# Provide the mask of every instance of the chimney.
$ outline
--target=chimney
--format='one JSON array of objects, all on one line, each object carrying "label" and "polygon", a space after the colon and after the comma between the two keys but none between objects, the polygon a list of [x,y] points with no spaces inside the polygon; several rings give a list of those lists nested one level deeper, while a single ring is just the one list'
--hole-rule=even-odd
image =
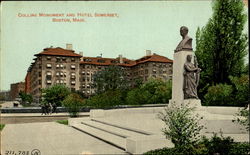
[{"label": "chimney", "polygon": [[119,63],[123,63],[123,58],[121,54],[119,56]]},{"label": "chimney", "polygon": [[79,56],[80,54],[82,57],[81,56],[80,61],[83,61],[83,56],[83,52],[79,52]]},{"label": "chimney", "polygon": [[146,50],[146,56],[148,56],[152,55],[151,52],[151,50]]},{"label": "chimney", "polygon": [[67,51],[68,50],[72,50],[72,46],[74,45],[67,43],[66,46]]}]

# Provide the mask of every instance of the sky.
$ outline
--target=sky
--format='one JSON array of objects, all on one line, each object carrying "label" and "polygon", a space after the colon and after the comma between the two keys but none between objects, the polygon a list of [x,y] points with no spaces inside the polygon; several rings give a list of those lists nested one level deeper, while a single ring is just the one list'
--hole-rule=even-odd
[{"label": "sky", "polygon": [[[1,61],[0,90],[9,90],[11,83],[24,81],[28,68],[33,61],[34,55],[40,52],[45,48],[52,46],[66,48],[66,44],[69,43],[73,45],[73,49],[76,53],[83,52],[83,56],[89,56],[93,57],[100,56],[101,52],[103,57],[114,58],[120,54],[129,59],[136,59],[145,56],[145,50],[150,50],[154,53],[173,59],[174,50],[182,38],[179,33],[180,26],[186,25],[189,29],[189,36],[193,38],[193,47],[195,50],[195,33],[198,27],[205,26],[212,14],[211,1],[198,1],[193,1],[99,1],[46,1],[42,2],[36,1],[5,1],[1,3]],[[66,17],[67,14],[73,14],[77,15],[77,13],[88,13],[94,17]],[[52,14],[64,14],[64,17],[39,17],[39,13]],[[95,14],[104,14],[102,13],[116,14],[116,17],[95,17]],[[71,19],[71,22],[52,22],[53,18]],[[83,19],[85,22],[72,22],[73,18]],[[38,16],[35,17],[26,17],[31,14]]]}]

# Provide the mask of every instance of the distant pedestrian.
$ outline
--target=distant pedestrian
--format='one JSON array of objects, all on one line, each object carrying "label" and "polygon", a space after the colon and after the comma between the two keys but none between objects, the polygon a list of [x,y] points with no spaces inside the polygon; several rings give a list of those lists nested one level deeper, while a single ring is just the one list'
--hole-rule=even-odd
[{"label": "distant pedestrian", "polygon": [[52,113],[57,113],[57,107],[56,103],[54,103],[52,104],[53,108]]},{"label": "distant pedestrian", "polygon": [[41,115],[43,115],[43,114],[46,115],[46,108],[45,104],[42,103],[41,106],[42,114]]},{"label": "distant pedestrian", "polygon": [[46,103],[45,106],[46,114],[49,114],[50,111],[49,110],[50,108],[49,103]]},{"label": "distant pedestrian", "polygon": [[51,103],[49,103],[49,114],[52,114],[53,107]]}]

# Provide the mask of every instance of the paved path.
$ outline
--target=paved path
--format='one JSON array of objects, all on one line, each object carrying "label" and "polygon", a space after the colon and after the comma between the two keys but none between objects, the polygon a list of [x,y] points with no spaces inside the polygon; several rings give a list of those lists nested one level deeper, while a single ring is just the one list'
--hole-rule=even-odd
[{"label": "paved path", "polygon": [[126,154],[124,151],[117,148],[104,142],[90,136],[74,129],[68,126],[60,124],[53,122],[49,122],[45,123],[37,123],[15,124],[7,124],[1,133],[1,137],[2,145],[1,152],[3,155],[7,151],[14,151],[18,153],[18,151],[31,151],[34,149],[39,149],[42,155],[50,155],[61,154],[65,155],[72,154],[86,154],[86,152],[90,152],[92,154]]},{"label": "paved path", "polygon": [[[0,115],[0,123],[3,124],[16,124],[25,123],[42,122],[52,122],[58,120],[65,120],[69,118],[69,114],[67,113],[54,113],[50,115],[42,115],[39,113],[3,113],[1,114]],[[89,113],[87,112],[82,112],[81,114],[80,112],[80,117],[85,117],[89,116]]]}]

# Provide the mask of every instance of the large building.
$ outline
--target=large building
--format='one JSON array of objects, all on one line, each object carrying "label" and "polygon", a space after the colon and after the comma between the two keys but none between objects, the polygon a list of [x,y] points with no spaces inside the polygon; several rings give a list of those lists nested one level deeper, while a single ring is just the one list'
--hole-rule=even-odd
[{"label": "large building", "polygon": [[23,82],[17,82],[19,83],[15,83],[11,84],[10,94],[10,98],[11,100],[15,100],[15,99],[19,98],[19,94],[20,92],[24,92],[25,90],[25,83]]},{"label": "large building", "polygon": [[89,57],[82,56],[82,54],[75,53],[72,49],[72,45],[67,45],[67,48],[65,49],[59,47],[55,48],[46,48],[41,52],[35,55],[36,57],[31,65],[28,70],[25,80],[25,92],[32,94],[35,99],[40,99],[41,95],[41,89],[46,88],[54,84],[64,84],[72,90],[81,91],[85,96],[89,96],[95,94],[95,88],[92,87],[93,81],[93,75],[97,72],[109,66],[113,65],[117,65],[122,67],[125,71],[128,80],[131,87],[135,84],[135,80],[139,79],[144,82],[151,78],[161,78],[165,80],[168,80],[172,78],[172,65],[173,61],[163,56],[155,54],[151,54],[151,51],[147,50],[145,56],[137,60],[130,60],[119,55],[117,58]]}]

